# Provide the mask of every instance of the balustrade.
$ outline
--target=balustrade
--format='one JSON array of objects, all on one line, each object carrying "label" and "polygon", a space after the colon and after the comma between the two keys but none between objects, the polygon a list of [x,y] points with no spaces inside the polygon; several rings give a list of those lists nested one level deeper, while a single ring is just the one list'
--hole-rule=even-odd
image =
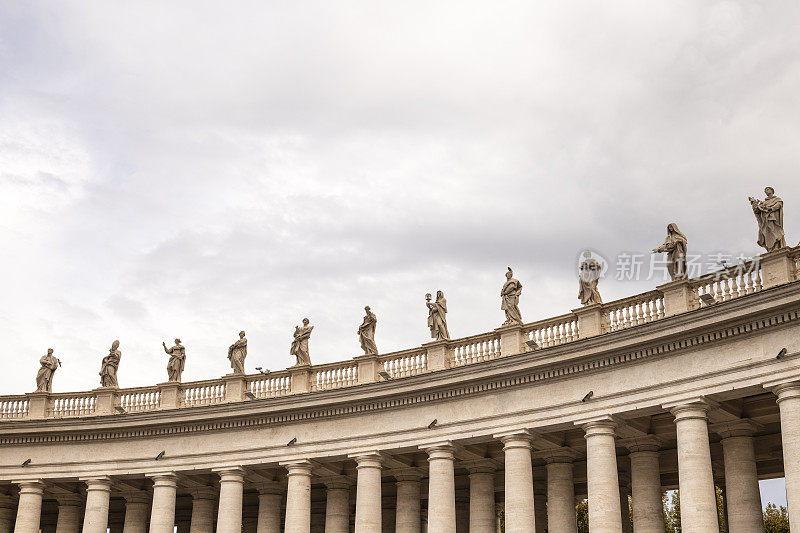
[{"label": "balustrade", "polygon": [[52,394],[50,400],[50,407],[48,410],[48,415],[58,418],[63,417],[82,416],[94,413],[96,409],[96,398],[92,392],[84,392],[82,393]]},{"label": "balustrade", "polygon": [[665,314],[663,294],[659,291],[651,291],[646,293],[608,303],[603,305],[605,325],[608,331],[616,331],[648,323],[664,318]]},{"label": "balustrade", "polygon": [[160,406],[160,391],[152,386],[148,388],[134,389],[125,389],[120,396],[120,406],[127,412],[136,412],[154,410]]},{"label": "balustrade", "polygon": [[271,398],[290,394],[291,390],[291,378],[289,373],[285,371],[281,371],[264,375],[260,374],[249,378],[250,386],[250,392],[258,398]]},{"label": "balustrade", "polygon": [[27,416],[29,407],[29,402],[27,398],[16,396],[18,397],[10,397],[0,398],[0,419],[10,419],[23,418]]},{"label": "balustrade", "polygon": [[216,380],[210,380],[208,381],[187,383],[184,389],[184,406],[199,406],[217,404],[223,402],[225,394],[225,386],[223,382]]},{"label": "balustrade", "polygon": [[532,323],[527,324],[523,326],[523,333],[527,340],[536,342],[538,348],[545,348],[571,342],[578,339],[578,322],[577,317],[571,313],[565,315]]},{"label": "balustrade", "polygon": [[350,361],[319,365],[312,367],[311,380],[311,390],[316,391],[333,389],[355,385],[358,380],[358,372],[357,363]]},{"label": "balustrade", "polygon": [[753,260],[702,276],[691,283],[694,298],[693,303],[694,308],[700,307],[702,295],[707,294],[717,303],[726,301],[762,290],[761,268],[758,260]]},{"label": "balustrade", "polygon": [[427,359],[426,350],[419,348],[390,353],[380,356],[379,360],[383,366],[384,371],[394,378],[407,377],[423,373],[427,370]]},{"label": "balustrade", "polygon": [[461,366],[491,360],[500,356],[500,335],[495,333],[490,333],[454,340],[452,346],[452,355],[451,366]]}]

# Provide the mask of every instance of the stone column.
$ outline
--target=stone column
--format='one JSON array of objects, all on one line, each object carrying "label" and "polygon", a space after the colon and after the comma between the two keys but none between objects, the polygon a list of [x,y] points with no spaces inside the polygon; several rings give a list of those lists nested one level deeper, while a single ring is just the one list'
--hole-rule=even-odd
[{"label": "stone column", "polygon": [[190,522],[185,521],[181,521],[176,523],[175,533],[190,533]]},{"label": "stone column", "polygon": [[378,452],[372,452],[350,456],[356,461],[358,474],[356,500],[355,533],[381,533],[382,521],[381,476],[382,458]]},{"label": "stone column", "polygon": [[469,471],[469,533],[496,533],[495,527],[495,497],[494,466],[489,464],[470,466]]},{"label": "stone column", "polygon": [[149,533],[174,533],[175,527],[175,514],[177,483],[177,477],[172,473],[154,475],[152,478],[154,483],[153,490],[153,497]]},{"label": "stone column", "polygon": [[445,442],[440,444],[422,448],[428,453],[429,475],[428,522],[427,533],[456,533],[455,487],[454,474],[454,449],[451,443]]},{"label": "stone column", "polygon": [[306,460],[282,464],[287,470],[288,480],[285,525],[285,533],[310,533],[311,521],[311,463]]},{"label": "stone column", "polygon": [[213,533],[215,522],[215,513],[217,494],[216,490],[212,487],[198,488],[191,491],[192,501],[192,507],[190,527],[190,533]]},{"label": "stone column", "polygon": [[573,461],[572,457],[564,457],[555,455],[546,458],[547,488],[547,505],[548,531],[552,533],[577,533],[577,523],[574,488]]},{"label": "stone column", "polygon": [[620,533],[622,529],[615,439],[616,424],[609,416],[583,423],[587,448],[587,479],[589,522],[590,533]]},{"label": "stone column", "polygon": [[83,528],[82,533],[106,533],[108,528],[108,519],[110,495],[112,483],[111,479],[107,477],[98,477],[84,480],[87,487],[86,503],[84,515]]},{"label": "stone column", "polygon": [[217,471],[220,477],[219,500],[217,518],[217,533],[241,533],[242,525],[242,516],[244,473],[244,469],[237,467]]},{"label": "stone column", "polygon": [[748,420],[717,425],[711,428],[722,437],[725,476],[727,519],[729,533],[763,533],[764,529],[761,500],[756,465],[753,435],[756,431],[756,426]]},{"label": "stone column", "polygon": [[630,451],[629,457],[631,464],[631,497],[633,512],[633,528],[636,533],[661,533],[665,532],[660,474],[659,455],[658,451],[660,447],[659,443],[656,439],[641,440],[626,446]]},{"label": "stone column", "polygon": [[670,409],[675,418],[677,437],[677,445],[682,533],[719,533],[715,489],[712,470],[707,421],[707,404],[701,401],[696,401],[674,406]]},{"label": "stone column", "polygon": [[44,484],[37,480],[32,481],[26,481],[18,483],[19,489],[19,498],[14,533],[39,533],[41,516],[42,501],[44,489]]},{"label": "stone column", "polygon": [[281,506],[283,499],[284,488],[280,483],[276,482],[266,483],[259,486],[259,499],[257,529],[257,533],[281,533]]},{"label": "stone column", "polygon": [[0,533],[10,533],[12,522],[16,513],[16,503],[13,497],[8,494],[0,493]]},{"label": "stone column", "polygon": [[80,524],[82,500],[78,494],[71,494],[69,495],[61,495],[57,496],[58,504],[58,514],[56,528],[56,533],[78,533]]},{"label": "stone column", "polygon": [[420,475],[416,473],[397,473],[395,477],[397,481],[396,488],[397,495],[396,500],[396,533],[420,533],[421,529],[420,500]]},{"label": "stone column", "polygon": [[794,531],[800,531],[800,382],[792,382],[779,385],[772,390],[777,396],[777,400],[779,407],[785,481],[790,528]]},{"label": "stone column", "polygon": [[528,533],[535,532],[535,508],[531,453],[531,435],[526,431],[521,431],[516,433],[498,436],[504,445],[505,479],[505,533]]},{"label": "stone column", "polygon": [[350,513],[350,480],[344,476],[336,476],[329,479],[323,480],[326,487],[326,502],[325,525],[325,532],[338,533],[349,533]]},{"label": "stone column", "polygon": [[123,533],[146,533],[148,528],[150,496],[148,492],[143,490],[129,491],[123,493],[125,500],[125,515],[124,520]]}]

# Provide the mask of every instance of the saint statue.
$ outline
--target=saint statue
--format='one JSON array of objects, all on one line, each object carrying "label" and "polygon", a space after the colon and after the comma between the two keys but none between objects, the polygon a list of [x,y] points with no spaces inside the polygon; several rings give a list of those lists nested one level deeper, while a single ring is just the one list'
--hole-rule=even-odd
[{"label": "saint statue", "polygon": [[758,239],[757,244],[763,247],[769,252],[777,250],[786,246],[783,225],[783,204],[781,199],[774,195],[774,189],[771,187],[765,187],[766,199],[762,201],[752,197],[749,198],[752,207],[758,224]]},{"label": "saint statue", "polygon": [[519,301],[519,297],[522,291],[522,286],[520,282],[513,278],[513,272],[510,266],[505,274],[506,280],[501,290],[501,295],[502,301],[501,306],[501,310],[505,311],[506,319],[503,325],[519,324],[523,323],[520,310],[518,305]]},{"label": "saint statue", "polygon": [[52,392],[52,381],[55,371],[61,365],[60,360],[53,355],[53,349],[49,348],[46,355],[42,356],[39,361],[41,366],[37,373],[36,380],[37,387],[36,392]]},{"label": "saint statue", "polygon": [[234,374],[245,374],[244,364],[247,353],[247,340],[245,337],[245,331],[239,331],[239,339],[229,347],[228,356]]},{"label": "saint statue", "polygon": [[376,315],[372,313],[369,306],[365,306],[365,310],[366,314],[361,325],[359,327],[357,333],[360,339],[360,344],[366,355],[375,355],[379,353],[374,339],[377,320]]},{"label": "saint statue", "polygon": [[290,349],[290,354],[295,355],[297,361],[295,366],[307,365],[311,365],[308,342],[312,331],[314,327],[309,325],[309,319],[303,318],[303,327],[296,326],[293,336],[293,340]]},{"label": "saint statue", "polygon": [[437,340],[450,340],[449,334],[446,321],[447,305],[443,292],[438,290],[435,302],[431,303],[431,294],[426,294],[426,304],[429,310],[428,321],[428,326],[431,332],[431,338]]},{"label": "saint statue", "polygon": [[652,250],[653,253],[661,253],[666,252],[668,261],[667,268],[672,281],[686,278],[687,274],[686,256],[687,244],[687,239],[684,234],[680,231],[675,223],[670,223],[667,227],[667,237],[662,245]]},{"label": "saint statue", "polygon": [[102,363],[101,370],[99,374],[101,378],[101,387],[118,387],[117,376],[117,372],[121,357],[121,351],[118,350],[120,344],[119,340],[114,340],[108,354],[103,358]]},{"label": "saint statue", "polygon": [[168,349],[164,341],[162,345],[165,351],[170,357],[167,365],[168,379],[169,382],[180,382],[183,369],[184,370],[186,357],[185,348],[181,343],[180,339],[176,337],[174,346]]},{"label": "saint statue", "polygon": [[584,258],[580,265],[579,280],[579,292],[578,297],[584,306],[602,303],[601,297],[597,288],[599,279],[602,272],[602,265],[592,257],[591,251],[587,250],[583,254]]}]

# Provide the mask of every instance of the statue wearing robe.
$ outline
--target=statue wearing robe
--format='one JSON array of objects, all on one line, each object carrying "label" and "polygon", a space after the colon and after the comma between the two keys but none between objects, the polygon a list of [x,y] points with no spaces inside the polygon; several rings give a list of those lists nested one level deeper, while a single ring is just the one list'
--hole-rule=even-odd
[{"label": "statue wearing robe", "polygon": [[308,325],[310,320],[303,318],[303,327],[297,326],[293,335],[293,340],[290,349],[290,354],[296,356],[296,366],[307,365],[311,365],[308,342],[312,331],[314,327]]},{"label": "statue wearing robe", "polygon": [[520,282],[512,277],[513,272],[510,267],[506,273],[506,281],[501,290],[501,310],[505,311],[506,319],[503,325],[518,324],[523,324],[520,310],[518,305],[519,301],[519,297],[522,291],[522,286]]},{"label": "statue wearing robe", "polygon": [[602,265],[591,256],[591,252],[587,251],[584,254],[584,259],[580,265],[579,282],[579,292],[578,297],[583,305],[601,304],[602,300],[597,287],[600,276],[602,272]]},{"label": "statue wearing robe", "polygon": [[675,223],[670,223],[667,227],[667,236],[664,242],[660,247],[653,249],[653,253],[661,253],[666,252],[668,261],[667,268],[672,280],[684,279],[687,275],[686,253],[687,247],[687,239],[684,234],[680,231]]},{"label": "statue wearing robe", "polygon": [[53,355],[53,349],[48,349],[47,354],[41,357],[39,361],[41,366],[37,373],[36,380],[37,387],[36,392],[52,392],[52,381],[54,374],[61,362]]},{"label": "statue wearing robe", "polygon": [[375,314],[371,312],[370,307],[365,307],[366,314],[361,325],[359,327],[357,332],[359,336],[361,346],[365,353],[365,355],[371,355],[378,354],[378,351],[374,337],[377,321]]},{"label": "statue wearing robe", "polygon": [[[429,310],[428,321],[427,321],[431,334],[431,338],[437,340],[450,340],[449,334],[446,321],[447,303],[442,291],[439,290],[435,302],[426,301],[426,304]],[[430,300],[430,294],[426,297]]]},{"label": "statue wearing robe", "polygon": [[119,344],[119,340],[114,340],[108,354],[103,358],[100,372],[99,374],[101,378],[101,387],[118,387],[117,374],[118,368],[121,358],[121,351],[118,350]]},{"label": "statue wearing robe", "polygon": [[239,339],[230,346],[228,352],[228,357],[234,374],[245,374],[244,364],[247,353],[247,340],[245,337],[245,331],[241,331],[239,334]]},{"label": "statue wearing robe", "polygon": [[763,247],[769,252],[777,250],[786,246],[783,225],[783,203],[781,199],[774,195],[774,189],[768,186],[765,190],[766,195],[766,199],[762,201],[751,197],[750,200],[758,225],[758,237],[757,244]]},{"label": "statue wearing robe", "polygon": [[170,357],[167,365],[168,381],[173,382],[180,382],[182,372],[185,366],[185,360],[186,356],[185,352],[185,348],[181,343],[180,339],[176,338],[175,341],[175,347],[167,348],[165,343],[162,344],[166,353],[170,355]]}]

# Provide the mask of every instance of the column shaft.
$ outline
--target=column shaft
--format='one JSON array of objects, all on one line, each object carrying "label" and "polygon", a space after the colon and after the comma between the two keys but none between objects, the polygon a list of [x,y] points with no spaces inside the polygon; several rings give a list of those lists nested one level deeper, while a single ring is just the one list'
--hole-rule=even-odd
[{"label": "column shaft", "polygon": [[665,529],[664,521],[660,474],[659,453],[653,449],[631,452],[629,456],[631,464],[631,481],[633,516],[633,528],[636,533],[663,533]]},{"label": "column shaft", "polygon": [[725,474],[726,498],[728,529],[730,533],[764,533],[764,528],[759,485],[755,459],[754,440],[752,436],[731,436],[722,440]]},{"label": "column shaft", "polygon": [[505,479],[505,533],[530,533],[536,531],[535,522],[535,505],[532,469],[530,436],[526,433],[522,433],[500,437],[504,445]]},{"label": "column shaft", "polygon": [[788,511],[791,531],[800,531],[800,383],[796,382],[777,386],[774,391],[778,397],[777,401],[779,406],[784,470]]},{"label": "column shaft", "polygon": [[285,533],[310,533],[311,521],[311,465],[309,461],[302,461],[294,463],[285,464],[288,474],[287,496],[285,526]]},{"label": "column shaft", "polygon": [[111,486],[111,482],[110,478],[97,478],[86,480],[87,489],[86,502],[82,533],[106,533],[108,528],[108,518]]},{"label": "column shaft", "polygon": [[283,490],[275,488],[260,490],[259,499],[257,533],[281,533],[281,506],[283,498]]},{"label": "column shaft", "polygon": [[177,485],[176,475],[172,474],[154,476],[153,497],[149,533],[174,533],[175,527],[175,512]]},{"label": "column shaft", "polygon": [[397,493],[396,504],[396,533],[420,533],[421,529],[420,502],[420,482],[418,477],[402,477],[397,480],[396,489]]},{"label": "column shaft", "polygon": [[10,533],[12,522],[16,513],[16,503],[12,497],[8,494],[0,493],[0,533]]},{"label": "column shaft", "polygon": [[136,492],[124,493],[125,501],[125,516],[124,520],[123,533],[146,533],[148,528],[149,512],[149,494],[145,491],[138,491]]},{"label": "column shaft", "polygon": [[547,502],[548,532],[553,533],[577,533],[577,523],[575,499],[573,465],[571,461],[550,461],[546,464],[547,482]]},{"label": "column shaft", "polygon": [[620,533],[622,529],[615,438],[615,432],[616,426],[613,421],[605,419],[594,421],[584,425],[587,448],[587,477],[589,524],[590,533]]},{"label": "column shaft", "polygon": [[454,448],[448,444],[444,444],[427,448],[429,468],[428,526],[427,533],[456,533],[455,487],[454,476]]},{"label": "column shaft", "polygon": [[377,452],[353,457],[357,463],[357,483],[355,529],[355,533],[381,533],[382,524],[381,475],[382,458]]},{"label": "column shaft", "polygon": [[78,533],[80,525],[80,521],[81,501],[77,495],[69,497],[59,497],[58,514],[55,533]]},{"label": "column shaft", "polygon": [[240,468],[234,468],[223,470],[218,472],[220,476],[220,484],[217,524],[216,533],[241,533],[242,527],[242,518],[244,471]]},{"label": "column shaft", "polygon": [[20,491],[14,533],[39,533],[41,516],[42,501],[44,486],[41,482],[37,481],[19,483]]},{"label": "column shaft", "polygon": [[495,533],[495,496],[494,471],[479,471],[472,471],[469,476],[469,533]]},{"label": "column shaft", "polygon": [[199,489],[192,492],[192,507],[190,527],[190,533],[214,533],[215,518],[214,514],[216,506],[216,490],[211,487]]}]

